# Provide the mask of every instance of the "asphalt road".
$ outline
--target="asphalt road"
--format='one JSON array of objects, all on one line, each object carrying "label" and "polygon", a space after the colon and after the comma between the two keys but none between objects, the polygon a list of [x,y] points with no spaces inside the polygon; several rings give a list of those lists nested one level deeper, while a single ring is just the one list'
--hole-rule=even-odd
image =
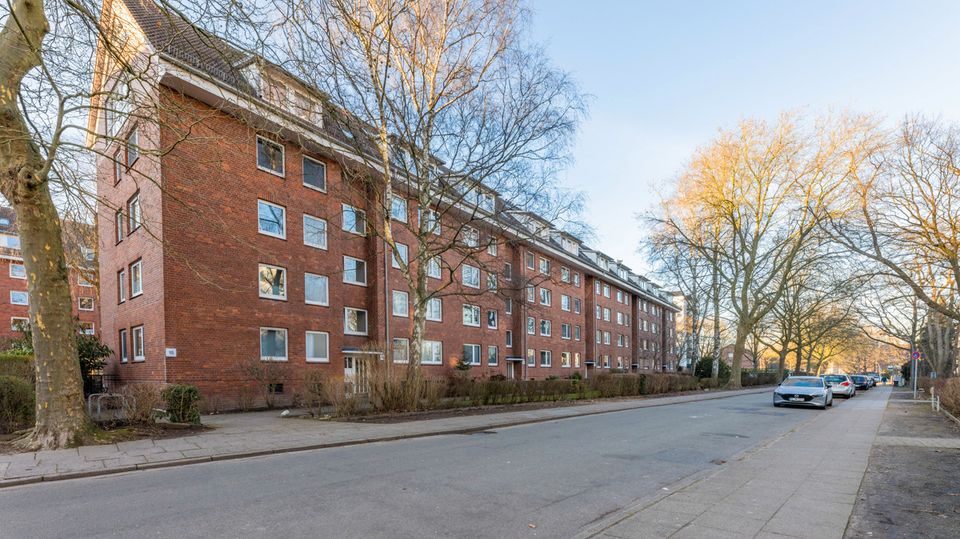
[{"label": "asphalt road", "polygon": [[261,457],[0,489],[0,538],[103,537],[565,537],[691,474],[716,466],[711,461],[728,457],[783,433],[816,414],[842,413],[842,399],[830,411],[772,408],[769,393],[648,408],[507,428],[480,434],[443,436]]}]

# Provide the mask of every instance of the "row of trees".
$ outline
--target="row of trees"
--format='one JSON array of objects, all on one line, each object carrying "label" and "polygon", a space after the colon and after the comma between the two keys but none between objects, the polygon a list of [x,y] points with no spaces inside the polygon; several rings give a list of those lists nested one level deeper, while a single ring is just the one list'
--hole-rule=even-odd
[{"label": "row of trees", "polygon": [[[855,370],[901,363],[891,350],[922,350],[939,376],[955,375],[958,313],[957,296],[960,204],[958,186],[958,128],[918,118],[906,119],[894,129],[886,128],[873,117],[846,115],[809,121],[795,115],[782,115],[775,124],[748,120],[697,152],[680,177],[676,191],[664,201],[662,214],[650,218],[655,230],[649,242],[663,272],[677,283],[687,302],[687,328],[682,343],[694,361],[705,354],[716,359],[724,338],[734,343],[734,359],[764,351],[776,358],[777,369],[816,372],[831,362]],[[731,384],[739,383],[740,360],[734,360]]]}]

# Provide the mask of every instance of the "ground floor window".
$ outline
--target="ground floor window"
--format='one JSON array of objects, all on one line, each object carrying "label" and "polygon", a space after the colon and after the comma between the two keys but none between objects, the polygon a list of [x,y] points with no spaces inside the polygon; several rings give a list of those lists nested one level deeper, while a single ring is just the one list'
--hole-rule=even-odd
[{"label": "ground floor window", "polygon": [[474,344],[465,344],[463,348],[463,357],[464,363],[471,365],[481,365],[480,354],[480,345]]},{"label": "ground floor window", "polygon": [[487,357],[489,366],[496,366],[498,363],[498,347],[490,345],[492,346],[488,346],[488,350]]},{"label": "ground floor window", "polygon": [[552,364],[552,352],[544,350],[540,352],[540,367],[550,367]]},{"label": "ground floor window", "polygon": [[133,360],[136,362],[140,362],[145,360],[144,329],[143,325],[132,328],[133,352]]},{"label": "ground floor window", "polygon": [[310,331],[306,331],[306,362],[329,362],[329,336],[327,332]]},{"label": "ground floor window", "polygon": [[[268,361],[287,361],[287,330],[283,328],[260,327],[260,354],[261,360]],[[136,342],[136,333],[133,334]],[[137,328],[134,328],[135,333]]]},{"label": "ground floor window", "polygon": [[437,365],[442,364],[442,342],[438,341],[430,341],[426,340],[423,341],[421,363],[424,364],[428,364]]}]

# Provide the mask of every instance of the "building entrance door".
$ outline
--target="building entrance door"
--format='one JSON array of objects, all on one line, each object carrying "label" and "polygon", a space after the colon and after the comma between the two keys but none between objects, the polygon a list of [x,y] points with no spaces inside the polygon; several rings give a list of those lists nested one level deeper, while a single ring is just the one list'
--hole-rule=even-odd
[{"label": "building entrance door", "polygon": [[347,393],[359,394],[367,392],[367,367],[365,359],[359,356],[344,355],[344,381]]}]

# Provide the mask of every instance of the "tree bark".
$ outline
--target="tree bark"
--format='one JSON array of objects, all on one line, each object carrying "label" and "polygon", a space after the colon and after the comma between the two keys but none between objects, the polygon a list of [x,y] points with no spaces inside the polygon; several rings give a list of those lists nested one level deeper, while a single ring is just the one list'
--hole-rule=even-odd
[{"label": "tree bark", "polygon": [[28,278],[29,309],[35,358],[36,390],[36,418],[33,432],[17,443],[26,448],[56,448],[75,443],[88,425],[83,404],[83,391],[75,339],[68,271],[63,248],[60,219],[49,190],[48,167],[18,107],[16,96],[25,75],[41,63],[40,47],[48,28],[42,0],[16,0],[0,36],[0,131],[0,191],[16,210],[24,264]]}]

